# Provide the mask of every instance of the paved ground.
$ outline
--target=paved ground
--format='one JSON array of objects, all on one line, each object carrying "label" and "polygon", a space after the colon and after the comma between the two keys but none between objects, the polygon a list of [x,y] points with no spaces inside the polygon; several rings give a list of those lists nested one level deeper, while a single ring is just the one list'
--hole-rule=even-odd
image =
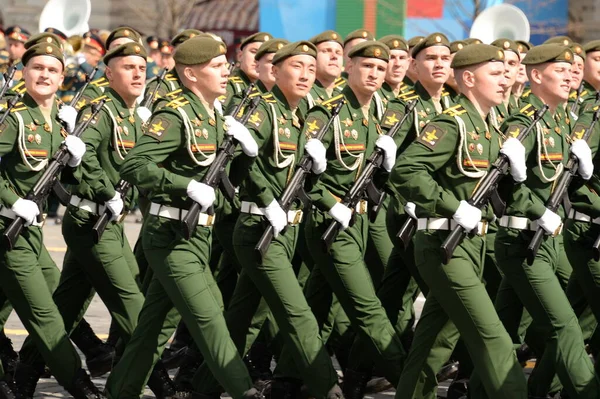
[{"label": "paved ground", "polygon": [[[49,220],[44,228],[45,238],[46,245],[52,257],[60,269],[66,251],[66,247],[61,232],[61,226],[55,224],[54,220]],[[86,314],[86,319],[91,325],[96,333],[104,340],[107,336],[110,322],[110,318],[105,307],[96,295]],[[38,384],[36,398],[60,398],[71,397],[52,379],[43,379]],[[5,330],[7,334],[13,341],[16,350],[20,347],[27,334],[17,316],[13,313],[8,322]],[[136,215],[129,215],[126,221],[126,233],[132,246],[137,238],[141,224],[135,223]],[[365,398],[378,399],[390,398],[394,396],[394,392],[391,391],[371,396]],[[96,385],[103,388],[106,381],[106,378],[99,378],[94,380]],[[417,312],[420,313],[423,301],[421,297],[417,304]],[[144,398],[155,398],[150,391],[146,390]],[[445,391],[446,387],[440,387],[440,396],[445,397]]]}]

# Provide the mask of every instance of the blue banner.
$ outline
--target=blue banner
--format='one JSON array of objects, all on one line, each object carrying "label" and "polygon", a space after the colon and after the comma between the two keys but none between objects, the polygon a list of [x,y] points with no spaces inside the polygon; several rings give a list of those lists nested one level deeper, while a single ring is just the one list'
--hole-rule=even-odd
[{"label": "blue banner", "polygon": [[313,36],[326,30],[335,28],[336,8],[336,0],[259,0],[259,29],[270,33],[277,38],[283,38],[291,41],[306,40]]}]

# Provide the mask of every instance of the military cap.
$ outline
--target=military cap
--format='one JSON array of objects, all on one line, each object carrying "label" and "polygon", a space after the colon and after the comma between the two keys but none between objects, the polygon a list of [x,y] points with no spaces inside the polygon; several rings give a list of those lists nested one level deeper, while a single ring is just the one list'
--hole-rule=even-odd
[{"label": "military cap", "polygon": [[332,30],[327,30],[317,35],[308,40],[315,45],[317,45],[321,43],[329,41],[333,41],[338,43],[343,46],[343,41],[342,43],[341,37],[338,33]]},{"label": "military cap", "polygon": [[476,44],[480,44],[483,42],[480,39],[476,38],[465,38],[467,39],[462,40],[468,44],[466,45]]},{"label": "military cap", "polygon": [[583,47],[586,53],[594,52],[596,51],[600,51],[600,40],[592,40],[594,41],[587,42]]},{"label": "military cap", "polygon": [[24,44],[25,49],[28,49],[34,45],[42,43],[50,43],[55,45],[60,48],[62,48],[62,40],[56,34],[44,32],[45,33],[40,33],[32,36],[29,40],[27,40]]},{"label": "military cap", "polygon": [[557,44],[542,44],[534,47],[529,51],[522,61],[523,64],[528,65],[535,65],[550,62],[565,62],[572,63],[574,58],[572,50],[570,48]]},{"label": "military cap", "polygon": [[450,43],[450,49],[452,55],[460,50],[461,50],[468,45],[465,41],[459,40],[457,40]]},{"label": "military cap", "polygon": [[387,46],[391,50],[400,50],[408,52],[409,48],[407,41],[403,37],[399,35],[387,35],[377,40]]},{"label": "military cap", "polygon": [[27,41],[30,37],[31,36],[30,32],[25,29],[24,29],[17,25],[13,26],[9,26],[5,31],[5,36],[10,39],[18,41],[23,42]]},{"label": "military cap", "polygon": [[388,62],[390,57],[389,48],[384,44],[378,41],[369,41],[357,44],[348,54],[349,58],[359,57],[372,58],[376,58]]},{"label": "military cap", "polygon": [[555,36],[545,41],[543,44],[559,44],[566,47],[570,47],[573,43],[572,39],[571,39],[567,36]]},{"label": "military cap", "polygon": [[290,57],[298,55],[309,55],[316,58],[317,54],[317,49],[315,45],[308,41],[298,41],[285,45],[275,53],[272,63],[274,65]]},{"label": "military cap", "polygon": [[25,52],[22,57],[22,61],[23,65],[27,65],[28,61],[32,58],[38,56],[50,56],[60,61],[64,67],[65,62],[64,59],[64,54],[62,48],[59,47],[52,43],[40,43],[32,46],[27,50]]},{"label": "military cap", "polygon": [[424,36],[414,36],[407,41],[410,50],[411,49],[413,48],[425,38]]},{"label": "military cap", "polygon": [[173,49],[169,41],[164,39],[162,39],[159,46],[161,54],[171,54]]},{"label": "military cap", "polygon": [[437,32],[430,35],[426,37],[416,45],[412,50],[412,56],[413,58],[417,56],[419,52],[429,47],[436,46],[444,46],[450,49],[450,43],[447,37],[442,33]]},{"label": "military cap", "polygon": [[106,65],[112,59],[120,57],[133,56],[138,56],[147,59],[147,54],[146,50],[143,45],[137,42],[127,42],[111,50],[104,56],[103,61]]},{"label": "military cap", "polygon": [[575,42],[574,41],[570,47],[574,54],[575,55],[581,57],[584,61],[586,58],[586,52],[581,44]]},{"label": "military cap", "polygon": [[515,40],[517,44],[521,45],[523,51],[520,52],[525,53],[526,53],[534,47],[532,43],[526,41],[520,40]]},{"label": "military cap", "polygon": [[284,46],[290,43],[288,40],[282,39],[271,39],[271,40],[264,42],[259,48],[256,53],[254,57],[257,61],[265,55],[271,53],[275,53]]},{"label": "military cap", "polygon": [[517,54],[520,59],[520,52],[519,44],[513,40],[504,38],[499,38],[501,39],[497,39],[490,44],[505,51],[512,51]]},{"label": "military cap", "polygon": [[106,49],[102,40],[98,35],[89,31],[90,32],[86,32],[83,36],[83,41],[84,45],[92,47],[96,49],[101,52],[102,56],[106,53]]},{"label": "military cap", "polygon": [[180,44],[177,48],[174,55],[174,59],[177,64],[188,65],[196,65],[208,62],[214,58],[227,53],[226,47],[223,43],[208,37],[195,37],[187,40]]},{"label": "military cap", "polygon": [[110,44],[115,40],[121,38],[128,38],[135,42],[141,43],[141,37],[139,33],[133,29],[129,27],[124,26],[114,29],[116,30],[111,31],[106,40],[105,45],[107,49],[110,48]]},{"label": "military cap", "polygon": [[242,49],[248,44],[256,42],[263,43],[274,38],[269,33],[263,32],[259,32],[245,38],[241,43],[240,46],[240,50],[244,50]]},{"label": "military cap", "polygon": [[370,41],[375,39],[372,33],[364,29],[358,29],[349,33],[345,38],[343,42],[343,46],[347,46],[345,45],[350,41],[354,39],[364,39]]},{"label": "military cap", "polygon": [[146,38],[146,42],[150,49],[155,50],[157,50],[159,47],[160,43],[160,39],[156,36],[152,35],[153,36],[149,36]]},{"label": "military cap", "polygon": [[48,33],[52,33],[56,35],[65,41],[68,39],[67,35],[61,31],[55,28],[51,27],[44,29],[44,32]]},{"label": "military cap", "polygon": [[178,46],[189,39],[199,35],[200,34],[204,32],[194,29],[185,29],[174,37],[171,41],[170,44],[171,46],[176,47]]},{"label": "military cap", "polygon": [[473,44],[465,46],[455,54],[452,62],[451,67],[457,69],[479,64],[489,62],[504,62],[504,51],[496,46],[480,43],[482,44]]}]

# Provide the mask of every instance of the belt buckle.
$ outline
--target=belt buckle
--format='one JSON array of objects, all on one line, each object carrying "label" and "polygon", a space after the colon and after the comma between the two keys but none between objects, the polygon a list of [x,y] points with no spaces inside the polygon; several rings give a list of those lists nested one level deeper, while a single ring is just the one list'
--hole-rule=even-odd
[{"label": "belt buckle", "polygon": [[301,210],[296,210],[295,213],[293,220],[291,224],[291,225],[295,225],[299,224],[302,220],[303,215],[303,211]]},{"label": "belt buckle", "polygon": [[209,214],[207,219],[206,226],[206,227],[210,227],[214,225],[215,214]]}]

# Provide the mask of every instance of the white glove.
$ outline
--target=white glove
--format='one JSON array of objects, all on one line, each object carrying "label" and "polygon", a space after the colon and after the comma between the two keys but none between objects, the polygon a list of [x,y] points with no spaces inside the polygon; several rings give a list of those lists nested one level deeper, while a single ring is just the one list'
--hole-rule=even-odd
[{"label": "white glove", "polygon": [[404,208],[406,213],[412,218],[415,219],[417,219],[416,212],[416,206],[415,204],[411,202],[407,202]]},{"label": "white glove", "polygon": [[72,167],[76,167],[80,164],[84,154],[85,154],[86,148],[85,143],[78,137],[71,135],[67,135],[64,141],[68,151],[71,155],[71,156],[67,164]]},{"label": "white glove", "polygon": [[264,215],[273,227],[274,231],[274,237],[276,238],[280,233],[287,225],[287,214],[283,210],[275,198],[268,206],[264,208],[260,208],[264,214]]},{"label": "white glove", "polygon": [[73,106],[63,105],[58,112],[58,116],[62,121],[66,123],[68,133],[72,133],[75,127],[78,112]]},{"label": "white glove", "polygon": [[318,175],[324,172],[326,168],[327,164],[326,154],[326,150],[324,146],[321,141],[313,138],[308,140],[305,146],[305,150],[307,154],[311,157],[313,161],[312,168],[312,172]]},{"label": "white glove", "polygon": [[35,222],[36,218],[40,212],[39,208],[35,202],[21,198],[20,198],[12,205],[11,209],[15,214],[22,218],[26,221],[25,225],[28,226]]},{"label": "white glove", "polygon": [[574,141],[571,145],[570,149],[571,153],[577,157],[578,161],[578,172],[581,177],[585,180],[589,180],[592,176],[594,169],[592,158],[591,150],[588,145],[586,141],[580,139]]},{"label": "white glove", "polygon": [[115,193],[115,194],[112,199],[111,199],[105,203],[106,206],[110,211],[112,215],[110,220],[117,220],[121,214],[123,210],[124,206],[123,200],[122,199],[120,193]]},{"label": "white glove", "polygon": [[194,201],[198,203],[201,207],[201,212],[205,211],[213,204],[216,199],[215,190],[211,187],[203,183],[193,180],[187,185],[187,195]]},{"label": "white glove", "polygon": [[385,153],[384,159],[382,165],[387,172],[391,172],[394,165],[396,159],[396,155],[397,147],[392,137],[385,135],[380,135],[375,144],[377,147],[382,149]]},{"label": "white glove", "polygon": [[481,220],[482,213],[481,210],[469,204],[465,201],[461,200],[458,208],[452,218],[460,225],[464,228],[469,232],[477,227],[478,224]]},{"label": "white glove", "polygon": [[543,215],[537,221],[538,225],[544,229],[547,233],[553,235],[557,231],[560,226],[562,222],[560,216],[547,208]]},{"label": "white glove", "polygon": [[338,222],[342,225],[342,230],[347,229],[351,220],[352,214],[352,210],[346,206],[340,203],[336,203],[329,211],[329,214]]},{"label": "white glove", "polygon": [[215,99],[213,105],[216,111],[221,115],[223,115],[223,107],[221,102],[217,99]]},{"label": "white glove", "polygon": [[514,180],[519,183],[525,181],[527,177],[527,174],[525,158],[525,148],[519,140],[513,137],[509,137],[502,146],[500,152],[508,157],[510,164],[510,173]]},{"label": "white glove", "polygon": [[152,111],[151,111],[146,107],[138,107],[136,110],[137,115],[140,117],[143,123],[146,123],[152,115]]},{"label": "white glove", "polygon": [[224,117],[226,124],[228,128],[226,133],[231,136],[238,141],[242,149],[245,154],[251,157],[256,157],[258,154],[258,146],[251,134],[245,126],[239,122],[235,120],[234,116],[229,115]]}]

